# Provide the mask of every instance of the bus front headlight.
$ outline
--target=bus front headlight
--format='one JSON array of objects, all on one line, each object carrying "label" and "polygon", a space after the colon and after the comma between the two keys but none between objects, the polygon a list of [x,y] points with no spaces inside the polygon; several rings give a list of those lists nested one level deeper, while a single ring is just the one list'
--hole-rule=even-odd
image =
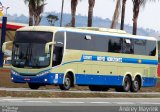
[{"label": "bus front headlight", "polygon": [[15,75],[19,75],[20,74],[16,72],[12,70],[11,69],[11,74]]}]

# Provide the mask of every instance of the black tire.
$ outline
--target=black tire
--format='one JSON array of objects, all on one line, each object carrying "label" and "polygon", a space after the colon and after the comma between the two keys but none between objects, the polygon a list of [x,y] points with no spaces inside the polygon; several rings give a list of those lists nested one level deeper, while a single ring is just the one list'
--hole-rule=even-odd
[{"label": "black tire", "polygon": [[134,81],[133,80],[132,85],[130,91],[133,92],[138,92],[140,89],[140,84],[141,86],[140,81],[140,80],[137,76]]},{"label": "black tire", "polygon": [[93,85],[89,85],[89,89],[92,91],[101,91],[101,89],[97,86]]},{"label": "black tire", "polygon": [[89,89],[92,91],[108,91],[110,89],[106,86],[99,86],[93,85],[89,85]]},{"label": "black tire", "polygon": [[39,89],[40,85],[38,84],[32,83],[28,83],[29,88],[35,90]]},{"label": "black tire", "polygon": [[131,85],[131,80],[129,76],[126,76],[124,80],[123,86],[115,88],[116,91],[119,92],[126,92],[130,91]]},{"label": "black tire", "polygon": [[106,86],[102,86],[101,89],[101,91],[108,91],[109,89],[110,88]]},{"label": "black tire", "polygon": [[70,75],[66,75],[64,80],[64,84],[60,85],[59,86],[61,90],[69,90],[70,89],[72,85],[72,81]]},{"label": "black tire", "polygon": [[117,92],[123,92],[123,88],[121,87],[116,87],[115,90]]}]

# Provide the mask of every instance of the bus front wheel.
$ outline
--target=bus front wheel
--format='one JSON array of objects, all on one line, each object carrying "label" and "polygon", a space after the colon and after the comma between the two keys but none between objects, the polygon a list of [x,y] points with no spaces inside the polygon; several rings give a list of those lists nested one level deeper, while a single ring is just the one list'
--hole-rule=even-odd
[{"label": "bus front wheel", "polygon": [[59,86],[61,90],[69,90],[71,87],[72,83],[71,76],[70,75],[66,75],[64,80],[64,84],[60,85]]},{"label": "bus front wheel", "polygon": [[29,88],[32,89],[36,90],[41,86],[38,84],[32,83],[28,83]]}]

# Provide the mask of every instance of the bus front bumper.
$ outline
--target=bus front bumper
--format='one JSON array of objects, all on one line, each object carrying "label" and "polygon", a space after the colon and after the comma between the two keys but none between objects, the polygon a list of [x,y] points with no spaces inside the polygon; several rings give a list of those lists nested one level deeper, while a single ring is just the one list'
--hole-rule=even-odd
[{"label": "bus front bumper", "polygon": [[51,85],[55,84],[60,85],[58,84],[63,84],[63,80],[64,74],[53,73],[49,73],[41,76],[26,76],[22,75],[24,76],[20,75],[16,75],[12,73],[11,74],[11,78],[14,83],[36,83],[44,85]]}]

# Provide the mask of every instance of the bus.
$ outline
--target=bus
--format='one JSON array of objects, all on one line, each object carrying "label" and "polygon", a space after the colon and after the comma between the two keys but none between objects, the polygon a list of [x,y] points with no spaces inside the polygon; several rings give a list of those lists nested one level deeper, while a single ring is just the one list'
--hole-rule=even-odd
[{"label": "bus", "polygon": [[156,86],[157,78],[158,51],[157,44],[157,40],[153,37],[136,36],[129,34],[124,31],[101,28],[85,28],[81,27],[77,28],[53,27],[45,26],[31,26],[18,29],[15,35],[14,41],[4,42],[2,51],[5,51],[7,44],[13,44],[12,54],[11,73],[11,78],[13,82],[18,83],[27,83],[31,89],[37,89],[41,86],[50,85],[54,85],[59,86],[61,90],[68,90],[76,85],[81,86],[88,86],[91,91],[107,91],[111,88],[115,88],[116,91],[121,92],[138,92],[141,87],[151,87]]}]

